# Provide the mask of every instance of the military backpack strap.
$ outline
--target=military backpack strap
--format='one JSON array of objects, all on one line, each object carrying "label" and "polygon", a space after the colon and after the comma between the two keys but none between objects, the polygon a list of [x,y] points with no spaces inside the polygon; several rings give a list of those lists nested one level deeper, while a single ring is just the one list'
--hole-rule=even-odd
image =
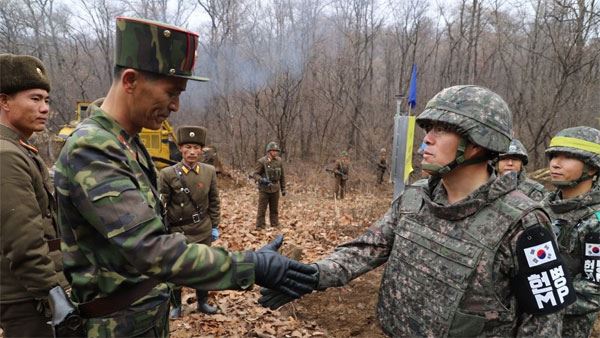
[{"label": "military backpack strap", "polygon": [[[196,211],[196,214],[192,215],[192,223],[199,223],[203,218],[203,213],[202,211],[196,202],[192,197],[191,192],[186,183],[183,177],[182,172],[181,164],[177,164],[174,168],[175,173],[179,180],[184,192],[188,198],[190,202]],[[172,224],[177,227],[177,222]]]},{"label": "military backpack strap", "polygon": [[518,271],[513,280],[513,286],[520,311],[534,315],[541,315],[553,313],[565,308],[577,300],[569,271],[565,266],[559,252],[552,232],[542,225],[538,224],[526,228],[519,236],[516,243],[516,251]]}]

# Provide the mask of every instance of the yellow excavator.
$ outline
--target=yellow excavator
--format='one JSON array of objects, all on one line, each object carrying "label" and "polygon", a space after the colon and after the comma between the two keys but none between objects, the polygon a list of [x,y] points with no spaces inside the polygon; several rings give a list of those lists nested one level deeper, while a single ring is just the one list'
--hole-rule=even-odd
[{"label": "yellow excavator", "polygon": [[[175,142],[175,137],[173,128],[169,122],[165,120],[159,130],[152,130],[144,128],[140,133],[140,138],[146,147],[156,166],[159,170],[165,167],[175,164],[181,159],[181,155]],[[91,102],[83,101],[78,101],[76,106],[75,119],[66,124],[60,130],[55,140],[59,145],[59,149],[74,130],[78,123],[89,116],[88,108]]]}]

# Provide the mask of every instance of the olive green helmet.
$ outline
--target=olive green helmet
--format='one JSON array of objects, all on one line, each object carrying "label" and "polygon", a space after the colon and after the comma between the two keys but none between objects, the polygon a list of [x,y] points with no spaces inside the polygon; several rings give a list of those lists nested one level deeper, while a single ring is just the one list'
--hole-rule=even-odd
[{"label": "olive green helmet", "polygon": [[348,156],[348,152],[344,150],[345,151],[341,151],[340,154],[341,157],[346,157]]},{"label": "olive green helmet", "polygon": [[280,151],[280,149],[277,143],[275,142],[271,142],[267,144],[266,148],[266,152],[268,152],[272,150]]},{"label": "olive green helmet", "polygon": [[580,159],[584,162],[586,166],[585,171],[580,178],[574,181],[556,182],[552,183],[558,186],[575,186],[579,183],[593,177],[589,172],[591,167],[597,169],[596,176],[600,170],[600,131],[594,128],[585,126],[577,126],[579,127],[568,128],[558,132],[556,136],[552,138],[549,146],[545,152],[546,156],[550,159],[557,153],[565,153]]},{"label": "olive green helmet", "polygon": [[528,153],[526,149],[522,143],[517,139],[513,139],[510,143],[508,150],[504,153],[500,154],[499,159],[501,160],[508,157],[516,157],[520,159],[522,161],[523,165],[527,165],[528,161]]},{"label": "olive green helmet", "polygon": [[425,169],[436,175],[442,175],[462,164],[481,162],[490,158],[478,158],[465,161],[464,152],[466,145],[466,140],[477,145],[496,153],[502,153],[508,148],[511,140],[512,120],[512,114],[506,102],[497,94],[486,88],[472,85],[459,85],[446,88],[435,95],[427,104],[424,111],[417,117],[416,122],[420,127],[425,129],[430,125],[437,123],[443,123],[449,125],[459,134],[463,137],[457,150],[456,159],[451,163],[443,167],[435,165],[423,165]]}]

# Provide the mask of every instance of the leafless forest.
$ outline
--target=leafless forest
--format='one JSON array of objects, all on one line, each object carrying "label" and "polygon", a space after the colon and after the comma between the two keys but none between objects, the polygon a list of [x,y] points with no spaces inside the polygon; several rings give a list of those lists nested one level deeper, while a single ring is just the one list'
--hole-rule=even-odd
[{"label": "leafless forest", "polygon": [[543,148],[555,132],[566,127],[578,125],[598,126],[600,122],[600,4],[597,0],[458,0],[454,1],[396,0],[0,0],[0,52],[35,54],[47,64],[53,81],[51,131],[55,132],[72,117],[76,100],[94,100],[104,94],[111,82],[115,16],[122,15],[149,18],[183,26],[200,33],[200,47],[196,73],[212,78],[210,83],[189,83],[180,112],[171,115],[173,124],[201,124],[209,127],[211,141],[217,145],[225,161],[235,167],[243,167],[262,154],[264,145],[271,140],[279,141],[287,159],[323,163],[343,149],[348,149],[356,162],[366,164],[373,161],[379,148],[390,147],[397,95],[407,91],[412,63],[418,64],[418,112],[423,109],[428,99],[443,87],[456,84],[477,84],[486,86],[502,95],[513,109],[514,133],[527,144],[535,168],[544,166]]}]

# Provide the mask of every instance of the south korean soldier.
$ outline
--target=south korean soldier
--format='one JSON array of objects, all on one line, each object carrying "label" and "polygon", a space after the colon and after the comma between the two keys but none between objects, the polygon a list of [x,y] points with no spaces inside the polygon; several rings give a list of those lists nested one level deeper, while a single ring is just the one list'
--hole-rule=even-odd
[{"label": "south korean soldier", "polygon": [[552,183],[558,188],[542,201],[553,219],[553,227],[558,239],[559,248],[573,277],[573,283],[577,296],[577,301],[565,311],[562,334],[566,337],[589,337],[600,310],[600,185],[598,181],[598,173],[600,169],[600,131],[592,127],[580,126],[562,130],[552,139],[549,146],[546,150]]}]

